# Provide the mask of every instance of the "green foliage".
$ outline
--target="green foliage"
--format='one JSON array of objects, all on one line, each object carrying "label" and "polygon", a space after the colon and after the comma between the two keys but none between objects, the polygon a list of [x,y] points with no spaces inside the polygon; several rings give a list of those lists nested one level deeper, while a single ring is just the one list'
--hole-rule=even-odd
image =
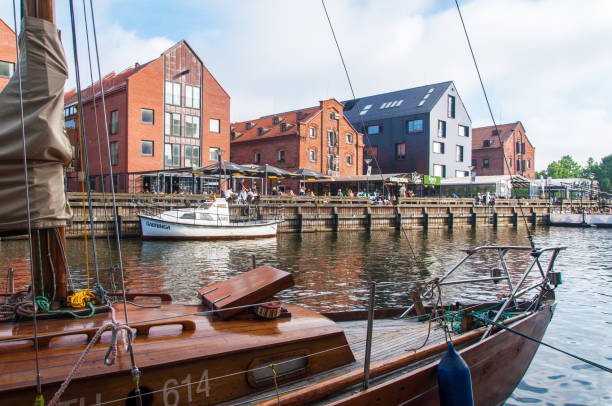
[{"label": "green foliage", "polygon": [[571,156],[567,155],[556,161],[550,163],[545,171],[536,172],[537,179],[550,177],[554,179],[565,178],[577,178],[577,177],[589,179],[592,177],[599,182],[600,190],[610,192],[612,189],[612,154],[605,156],[598,164],[593,158],[589,158],[585,167],[581,167],[578,163],[575,162]]},{"label": "green foliage", "polygon": [[546,172],[546,176],[554,179],[573,178],[580,177],[582,169],[578,163],[576,163],[570,155],[566,155],[559,160],[551,162],[548,166]]}]

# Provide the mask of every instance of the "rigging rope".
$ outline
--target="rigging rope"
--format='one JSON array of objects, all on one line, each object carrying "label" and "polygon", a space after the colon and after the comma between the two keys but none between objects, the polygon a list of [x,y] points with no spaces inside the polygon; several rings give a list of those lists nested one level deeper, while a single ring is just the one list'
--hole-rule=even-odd
[{"label": "rigging rope", "polygon": [[[511,177],[511,184],[512,182],[512,172],[507,161],[499,129],[493,115],[492,110],[485,88],[470,40],[464,20],[457,0],[455,0],[456,6],[469,48],[485,99],[491,119],[495,128],[502,152],[504,163]],[[523,211],[522,205],[519,205],[522,217],[526,227],[527,235],[531,246],[535,251],[535,244],[528,224]]]},{"label": "rigging rope", "polygon": [[[15,34],[16,57],[18,81],[19,85],[20,117],[24,171],[26,203],[26,210],[28,229],[28,238],[30,261],[30,273],[32,284],[32,289],[34,289],[34,268],[33,261],[34,257],[32,241],[32,233],[28,174],[24,115],[23,92],[22,82],[21,61],[19,47],[18,36]],[[33,295],[31,303],[33,310],[33,319],[32,317],[34,339],[35,359],[36,389],[37,394],[35,404],[45,403],[42,395],[39,356],[38,330],[37,321],[37,313]],[[15,1],[13,0],[14,33],[18,32]],[[23,8],[27,7],[27,3],[22,3]],[[34,2],[36,8],[38,3]]]},{"label": "rigging rope", "polygon": [[484,322],[501,328],[525,338],[550,348],[571,357],[603,370],[604,372],[612,373],[612,368],[607,367],[603,365],[579,356],[568,352],[561,349],[552,345],[546,343],[504,325],[494,321],[489,318],[484,314],[475,315],[475,316],[479,318]]},{"label": "rigging rope", "polygon": [[[355,94],[347,67],[344,59],[329,15],[324,0],[321,1],[335,43],[338,50],[339,54],[347,79],[353,100],[355,108],[359,109],[358,101]],[[412,257],[417,268],[419,268],[418,260],[413,248],[412,244],[401,223],[400,224],[400,229],[403,230],[403,234],[408,242]],[[371,156],[378,170],[381,179],[383,196],[386,196],[385,190],[386,190],[383,174],[377,158],[377,154]],[[359,114],[359,117],[364,137],[367,141],[368,146],[373,144],[370,141],[369,137],[362,115]]]}]

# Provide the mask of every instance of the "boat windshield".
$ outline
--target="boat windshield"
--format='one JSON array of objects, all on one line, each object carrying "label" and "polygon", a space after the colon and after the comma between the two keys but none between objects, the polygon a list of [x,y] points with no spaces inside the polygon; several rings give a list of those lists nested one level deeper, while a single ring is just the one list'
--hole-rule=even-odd
[{"label": "boat windshield", "polygon": [[208,209],[212,207],[214,203],[215,202],[205,202],[198,207],[200,209]]}]

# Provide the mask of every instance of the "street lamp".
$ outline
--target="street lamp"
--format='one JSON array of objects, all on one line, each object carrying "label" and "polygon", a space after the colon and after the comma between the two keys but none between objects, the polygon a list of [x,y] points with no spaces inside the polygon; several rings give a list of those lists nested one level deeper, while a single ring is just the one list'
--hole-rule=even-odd
[{"label": "street lamp", "polygon": [[366,163],[367,167],[366,172],[367,176],[366,181],[366,193],[369,199],[369,178],[371,171],[370,162],[371,164],[372,160],[371,158],[367,158],[363,161]]},{"label": "street lamp", "polygon": [[218,152],[219,175],[219,196],[222,196],[222,184],[221,186],[222,180],[222,174],[223,176],[225,175],[225,171],[223,168],[223,174],[222,171],[222,157],[225,151],[223,149],[219,149]]}]

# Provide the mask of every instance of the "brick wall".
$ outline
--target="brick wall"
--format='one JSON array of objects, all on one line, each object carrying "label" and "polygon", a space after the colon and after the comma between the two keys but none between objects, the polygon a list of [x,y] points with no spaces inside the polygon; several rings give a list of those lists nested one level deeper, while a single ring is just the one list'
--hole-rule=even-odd
[{"label": "brick wall", "polygon": [[[212,75],[205,66],[203,72],[203,115],[202,132],[203,136],[202,149],[202,167],[215,162],[209,160],[209,148],[214,147],[230,152],[230,97]],[[215,133],[210,131],[210,119],[220,119],[220,133]],[[226,160],[231,154],[227,152],[224,156]]]},{"label": "brick wall", "polygon": [[[15,33],[4,21],[0,19],[0,61],[10,62],[14,64],[16,63]],[[5,87],[9,80],[9,78],[4,77],[0,77],[0,91]]]},{"label": "brick wall", "polygon": [[[161,57],[147,65],[135,74],[129,77],[127,89],[127,132],[129,136],[124,138],[127,145],[120,147],[120,170],[124,172],[133,172],[163,169],[164,149],[164,104],[163,58]],[[142,108],[154,110],[154,124],[143,124],[141,118],[141,112]],[[141,147],[142,141],[153,141],[153,156],[143,156]]]}]

